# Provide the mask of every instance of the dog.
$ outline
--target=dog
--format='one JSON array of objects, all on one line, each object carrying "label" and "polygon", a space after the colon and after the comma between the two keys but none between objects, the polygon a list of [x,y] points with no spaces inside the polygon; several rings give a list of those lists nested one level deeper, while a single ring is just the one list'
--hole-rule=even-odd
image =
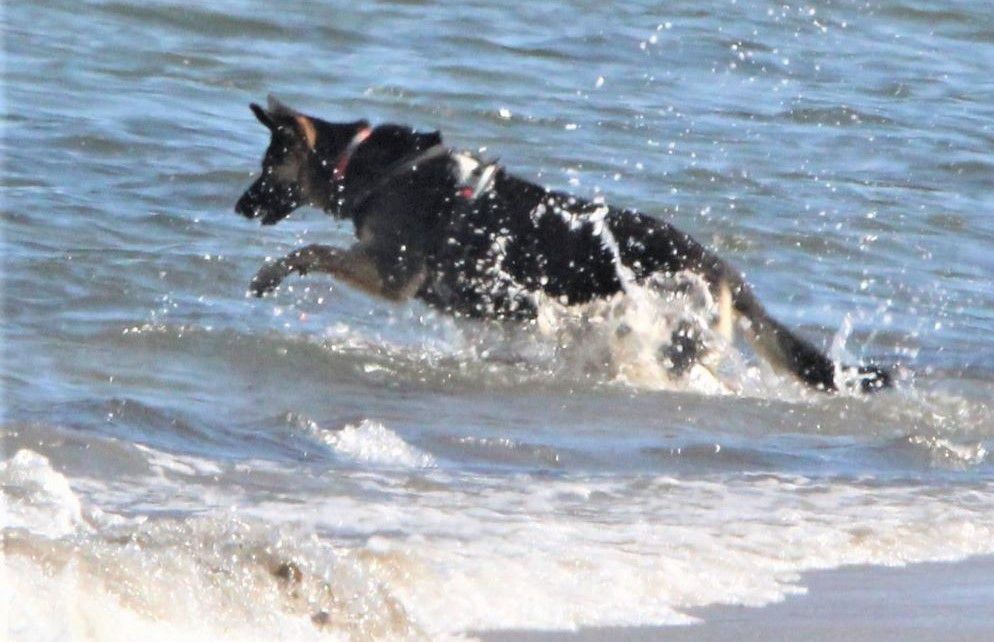
[{"label": "dog", "polygon": [[[259,177],[238,200],[235,211],[266,226],[275,224],[305,204],[353,222],[358,241],[349,248],[310,244],[260,268],[249,288],[258,296],[274,291],[289,274],[327,273],[373,295],[399,302],[414,297],[453,315],[489,319],[534,320],[540,296],[571,306],[610,297],[635,285],[688,272],[702,277],[718,309],[716,329],[730,340],[738,318],[759,354],[813,388],[830,392],[849,386],[870,393],[893,385],[889,371],[876,365],[838,366],[828,356],[769,315],[738,272],[687,234],[656,218],[550,190],[506,172],[502,166],[444,147],[440,132],[422,132],[397,124],[370,125],[366,120],[334,124],[296,111],[270,96],[266,109],[252,102],[253,115],[272,132]],[[690,333],[675,330],[673,345],[690,360],[696,353]]]}]

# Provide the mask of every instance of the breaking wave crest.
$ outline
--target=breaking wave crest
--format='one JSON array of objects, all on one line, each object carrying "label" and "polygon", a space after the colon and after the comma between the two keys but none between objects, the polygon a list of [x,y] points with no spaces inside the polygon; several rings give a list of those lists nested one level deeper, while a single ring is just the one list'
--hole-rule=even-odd
[{"label": "breaking wave crest", "polygon": [[[496,476],[419,467],[373,471],[331,470],[329,476],[349,478],[356,488],[344,495],[329,484],[321,495],[283,500],[272,498],[173,516],[164,504],[155,515],[129,515],[126,509],[97,510],[94,495],[71,490],[78,483],[56,471],[42,455],[22,449],[0,468],[4,507],[4,555],[0,575],[14,596],[9,627],[12,639],[240,639],[439,640],[489,628],[572,629],[582,626],[672,624],[693,622],[686,610],[713,603],[763,605],[800,591],[799,573],[849,564],[901,564],[929,560],[953,560],[994,551],[994,486],[924,487],[866,481],[820,481],[780,474],[738,475],[699,481],[650,475],[627,478]],[[358,434],[381,434],[368,424],[354,428]],[[47,528],[45,518],[62,520],[58,529]]]},{"label": "breaking wave crest", "polygon": [[313,425],[314,434],[339,456],[355,463],[406,468],[431,468],[436,466],[434,457],[410,445],[394,432],[377,422],[364,419],[357,425],[347,425],[339,430],[331,431]]}]

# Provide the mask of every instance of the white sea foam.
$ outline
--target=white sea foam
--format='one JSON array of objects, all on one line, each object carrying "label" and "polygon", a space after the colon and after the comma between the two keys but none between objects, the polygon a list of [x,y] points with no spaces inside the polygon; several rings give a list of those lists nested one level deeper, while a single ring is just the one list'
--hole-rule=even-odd
[{"label": "white sea foam", "polygon": [[958,443],[946,438],[933,435],[921,435],[917,434],[907,437],[908,442],[911,446],[923,449],[927,454],[932,465],[938,468],[964,469],[981,464],[989,454],[987,449],[982,442],[965,443]]},{"label": "white sea foam", "polygon": [[315,434],[339,456],[360,463],[391,467],[414,468],[433,468],[436,464],[435,459],[430,455],[405,442],[399,435],[377,422],[365,419],[357,425],[348,425],[338,430],[330,430],[314,427]]},{"label": "white sea foam", "polygon": [[[887,485],[872,481],[822,481],[783,475],[732,475],[697,481],[654,476],[548,478],[529,475],[485,475],[424,467],[432,462],[379,423],[365,422],[330,435],[335,451],[368,462],[388,462],[386,469],[332,469],[322,491],[285,500],[267,494],[255,500],[233,488],[238,504],[151,520],[106,520],[90,525],[82,515],[112,507],[91,480],[74,494],[68,480],[39,455],[24,450],[3,465],[5,514],[37,508],[30,518],[4,522],[5,552],[0,577],[9,593],[20,596],[9,615],[7,638],[72,640],[161,639],[440,639],[469,631],[506,628],[569,629],[585,626],[691,623],[686,609],[716,603],[761,606],[802,590],[799,573],[849,564],[902,564],[994,553],[994,483],[959,486]],[[156,504],[161,514],[172,507],[166,497]],[[180,498],[176,506],[188,511],[189,499]],[[57,529],[45,524],[63,514]],[[271,463],[267,475],[281,474]]]},{"label": "white sea foam", "polygon": [[927,560],[947,560],[994,551],[994,489],[949,491],[936,495],[935,489],[818,483],[801,478],[760,477],[727,482],[683,482],[662,478],[607,481],[460,480],[451,484],[474,489],[463,496],[454,490],[405,498],[402,489],[388,505],[330,498],[318,514],[348,517],[350,527],[407,534],[399,537],[378,537],[373,555],[404,560],[404,571],[391,586],[415,621],[443,626],[446,632],[494,628],[572,628],[587,626],[687,623],[686,608],[715,603],[763,605],[804,589],[797,583],[799,572],[848,564],[902,564]]},{"label": "white sea foam", "polygon": [[0,464],[0,529],[22,529],[49,537],[57,537],[69,534],[85,524],[79,499],[73,492],[66,478],[52,468],[47,458],[30,450],[20,450],[10,459]]},{"label": "white sea foam", "polygon": [[424,639],[389,590],[368,573],[359,553],[337,552],[304,536],[293,538],[288,528],[278,533],[252,527],[230,517],[226,519],[194,520],[183,523],[164,521],[127,532],[130,543],[122,545],[95,537],[77,546],[57,541],[35,541],[15,536],[7,539],[7,552],[0,567],[0,577],[18,599],[11,602],[3,633],[6,640],[91,640],[103,642],[121,640],[381,640]]},{"label": "white sea foam", "polygon": [[202,475],[210,475],[219,473],[221,469],[216,463],[202,457],[184,456],[163,452],[141,444],[133,444],[134,448],[143,453],[151,470],[159,475],[172,474],[177,474],[189,476]]}]

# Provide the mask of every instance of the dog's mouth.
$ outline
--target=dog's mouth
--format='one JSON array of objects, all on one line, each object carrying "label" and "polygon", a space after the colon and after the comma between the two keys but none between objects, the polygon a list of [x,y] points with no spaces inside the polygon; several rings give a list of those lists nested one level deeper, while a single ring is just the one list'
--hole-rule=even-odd
[{"label": "dog's mouth", "polygon": [[235,211],[249,219],[260,218],[260,222],[264,225],[272,225],[287,217],[299,204],[299,190],[291,187],[280,190],[274,189],[266,184],[261,184],[261,179],[249,188],[239,199],[235,206]]},{"label": "dog's mouth", "polygon": [[247,190],[239,199],[235,206],[236,213],[240,214],[247,218],[252,219],[257,218],[261,213],[261,205],[254,202]]}]

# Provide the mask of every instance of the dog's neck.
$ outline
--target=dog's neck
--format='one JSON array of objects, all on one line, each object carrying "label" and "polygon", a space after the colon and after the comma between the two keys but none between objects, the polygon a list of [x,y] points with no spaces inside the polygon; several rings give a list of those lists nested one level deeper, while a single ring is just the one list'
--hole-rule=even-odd
[{"label": "dog's neck", "polygon": [[370,192],[411,169],[426,151],[431,158],[438,152],[432,148],[442,147],[439,133],[423,134],[402,126],[382,125],[372,129],[368,125],[357,128],[344,146],[331,147],[326,143],[333,143],[334,136],[327,136],[318,122],[317,145],[311,147],[309,174],[312,178],[308,186],[308,201],[335,216],[348,218]]},{"label": "dog's neck", "polygon": [[351,159],[357,149],[372,134],[373,129],[367,126],[359,129],[355,135],[346,147],[338,157],[334,164],[332,178],[339,181],[344,180]]},{"label": "dog's neck", "polygon": [[402,182],[409,182],[414,172],[418,173],[417,181],[430,188],[431,193],[442,195],[446,201],[462,202],[473,201],[492,188],[499,166],[495,163],[483,161],[471,153],[453,151],[445,147],[437,134],[419,134],[409,129],[374,128],[360,127],[341,151],[316,148],[312,157],[314,175],[325,178],[310,184],[315,187],[323,183],[328,187],[311,192],[311,203],[340,218],[355,219],[377,194],[385,190],[396,190]]},{"label": "dog's neck", "polygon": [[423,150],[416,150],[404,156],[390,164],[371,181],[361,188],[356,190],[348,190],[348,174],[342,174],[346,181],[345,197],[341,201],[339,207],[343,216],[352,217],[380,190],[388,188],[390,183],[410,173],[418,170],[419,166],[449,155],[449,151],[442,143],[437,143]]}]

